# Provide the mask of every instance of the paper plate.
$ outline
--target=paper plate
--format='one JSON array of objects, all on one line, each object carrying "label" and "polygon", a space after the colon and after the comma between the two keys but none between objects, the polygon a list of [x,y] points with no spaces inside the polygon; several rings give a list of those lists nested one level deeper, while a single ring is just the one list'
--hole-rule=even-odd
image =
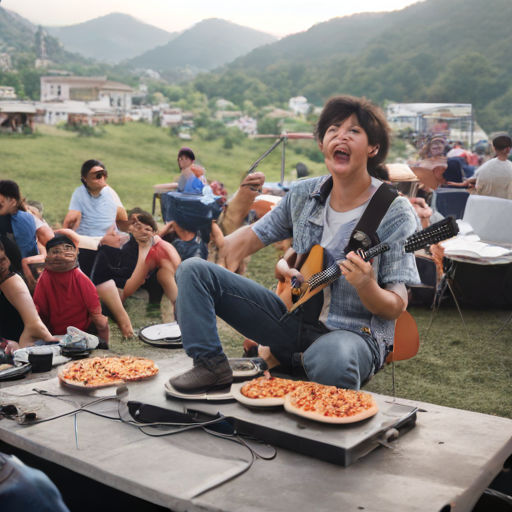
[{"label": "paper plate", "polygon": [[176,321],[171,323],[148,326],[140,330],[139,339],[145,343],[160,348],[182,348],[181,335],[181,331]]},{"label": "paper plate", "polygon": [[271,398],[265,398],[257,399],[249,398],[245,396],[241,393],[241,388],[244,386],[245,382],[241,383],[236,383],[232,384],[231,389],[231,393],[234,398],[239,402],[249,407],[254,407],[258,408],[263,407],[276,407],[283,406],[285,402],[285,397]]},{"label": "paper plate", "polygon": [[228,386],[222,389],[209,391],[204,393],[194,394],[189,394],[183,393],[175,389],[168,381],[165,385],[165,391],[168,396],[174,398],[185,400],[191,400],[222,401],[233,400],[234,398],[231,393],[230,386]]},{"label": "paper plate", "polygon": [[0,368],[3,367],[6,369],[0,370],[0,381],[15,380],[20,379],[24,377],[31,372],[31,364],[22,364],[21,366],[5,365],[0,365]]}]

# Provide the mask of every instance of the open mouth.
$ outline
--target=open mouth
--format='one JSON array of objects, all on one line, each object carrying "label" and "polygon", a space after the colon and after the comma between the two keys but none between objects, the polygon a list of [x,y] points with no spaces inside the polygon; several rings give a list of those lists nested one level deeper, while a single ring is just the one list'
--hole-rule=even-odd
[{"label": "open mouth", "polygon": [[339,149],[338,149],[334,151],[334,157],[335,161],[342,163],[343,162],[348,162],[350,158],[349,154],[343,150]]}]

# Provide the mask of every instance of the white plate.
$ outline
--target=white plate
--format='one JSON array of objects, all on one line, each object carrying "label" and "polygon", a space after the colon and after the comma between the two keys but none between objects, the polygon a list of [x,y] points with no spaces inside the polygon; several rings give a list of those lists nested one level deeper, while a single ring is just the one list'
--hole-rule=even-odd
[{"label": "white plate", "polygon": [[315,413],[295,408],[291,405],[290,398],[290,394],[285,397],[284,407],[287,412],[315,421],[324,423],[337,424],[342,424],[355,423],[369,418],[378,413],[378,407],[376,403],[373,404],[375,406],[356,416],[342,417],[341,418],[335,417],[328,417]]},{"label": "white plate", "polygon": [[167,381],[165,385],[165,390],[166,394],[173,398],[177,398],[187,400],[199,400],[216,401],[220,401],[233,400],[234,398],[230,391],[228,387],[223,389],[210,391],[205,393],[193,394],[186,394],[178,391]]},{"label": "white plate", "polygon": [[150,326],[143,328],[140,333],[143,336],[148,340],[152,341],[156,341],[166,339],[171,340],[175,340],[179,341],[181,338],[181,331],[176,321],[171,323]]},{"label": "white plate", "polygon": [[249,398],[245,396],[241,393],[241,389],[246,382],[236,383],[232,384],[231,389],[231,394],[236,400],[244,405],[251,407],[272,407],[283,406],[285,402],[285,398],[267,398],[255,399]]}]

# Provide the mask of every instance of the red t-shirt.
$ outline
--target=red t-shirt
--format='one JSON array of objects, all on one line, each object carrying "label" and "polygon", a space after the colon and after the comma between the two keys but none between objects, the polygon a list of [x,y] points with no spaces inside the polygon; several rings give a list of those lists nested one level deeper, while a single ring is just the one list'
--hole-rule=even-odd
[{"label": "red t-shirt", "polygon": [[91,281],[79,268],[64,272],[55,272],[45,269],[38,280],[34,295],[34,302],[42,320],[53,335],[67,334],[67,327],[73,326],[85,332],[91,323],[90,314],[101,314],[101,306],[95,286]]}]

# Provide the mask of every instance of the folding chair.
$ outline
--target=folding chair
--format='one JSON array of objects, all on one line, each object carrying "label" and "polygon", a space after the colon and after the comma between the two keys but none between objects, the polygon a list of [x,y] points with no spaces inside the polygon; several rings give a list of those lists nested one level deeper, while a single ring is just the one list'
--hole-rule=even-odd
[{"label": "folding chair", "polygon": [[395,361],[401,361],[409,359],[413,357],[418,353],[420,344],[419,335],[416,322],[409,312],[404,311],[396,321],[395,326],[395,332],[393,348],[392,352],[386,357],[386,363],[391,364],[392,370],[392,382],[393,398],[396,399],[395,365]]}]

